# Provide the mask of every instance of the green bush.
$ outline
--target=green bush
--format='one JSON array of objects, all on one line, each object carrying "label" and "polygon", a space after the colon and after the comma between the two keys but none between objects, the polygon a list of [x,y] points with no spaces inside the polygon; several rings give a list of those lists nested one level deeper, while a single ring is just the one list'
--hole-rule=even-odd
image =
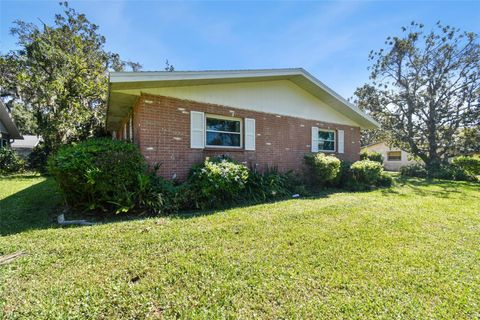
[{"label": "green bush", "polygon": [[25,167],[25,162],[15,151],[8,147],[0,148],[0,173],[5,174],[9,174],[24,171]]},{"label": "green bush", "polygon": [[188,187],[186,184],[176,185],[171,181],[157,175],[156,170],[148,175],[144,174],[138,176],[139,182],[138,188],[136,192],[138,205],[140,209],[145,209],[156,214],[164,214],[176,212],[187,207],[186,199],[186,194],[188,191]]},{"label": "green bush", "polygon": [[98,209],[105,211],[127,212],[136,206],[141,176],[145,174],[146,164],[137,146],[128,142],[104,138],[102,139],[92,139],[81,143],[64,146],[54,155],[49,158],[48,165],[48,170],[55,178],[64,194],[66,202],[71,206],[86,210]]},{"label": "green bush", "polygon": [[367,189],[371,186],[379,186],[380,181],[382,180],[383,166],[379,162],[368,160],[363,160],[355,162],[351,165],[351,169],[353,181],[355,185],[356,189]]},{"label": "green bush", "polygon": [[334,181],[340,171],[341,161],[337,158],[333,156],[329,156],[322,153],[309,153],[304,156],[305,161],[309,168],[310,172],[310,177],[313,183],[320,185],[325,185],[329,182]]},{"label": "green bush", "polygon": [[477,178],[464,169],[455,165],[447,164],[441,166],[439,170],[433,174],[433,178],[443,179],[445,180],[466,181],[477,181]]},{"label": "green bush", "polygon": [[47,162],[48,158],[51,153],[51,150],[42,142],[37,145],[37,146],[33,148],[32,152],[29,154],[28,159],[28,164],[29,168],[34,169],[38,171],[43,173],[47,172]]},{"label": "green bush", "polygon": [[454,158],[452,162],[453,165],[465,171],[471,175],[480,175],[480,157],[466,156],[459,156],[455,158]]},{"label": "green bush", "polygon": [[285,173],[281,173],[275,168],[266,171],[262,173],[255,170],[251,170],[249,176],[243,196],[244,200],[248,202],[261,202],[281,198],[291,197],[294,194],[306,195],[308,193],[299,178],[290,171]]},{"label": "green bush", "polygon": [[388,173],[386,172],[382,172],[380,177],[378,181],[377,182],[377,186],[382,187],[389,187],[393,184],[393,180],[392,176]]},{"label": "green bush", "polygon": [[350,168],[352,163],[348,161],[342,160],[340,164],[340,168],[339,172],[335,178],[329,184],[330,186],[338,188],[347,188],[351,180],[352,182],[352,175],[351,168]]},{"label": "green bush", "polygon": [[360,160],[369,160],[373,161],[378,162],[383,165],[384,159],[381,153],[370,151],[365,151],[360,154]]},{"label": "green bush", "polygon": [[203,163],[195,166],[190,171],[188,181],[193,196],[195,197],[191,200],[195,203],[195,207],[204,209],[209,208],[221,207],[232,203],[238,201],[240,193],[244,190],[249,177],[249,171],[247,167],[228,158],[207,158]]},{"label": "green bush", "polygon": [[400,172],[401,176],[406,177],[414,177],[423,178],[427,177],[427,173],[428,174],[426,169],[422,164],[418,163],[414,163],[400,167]]}]

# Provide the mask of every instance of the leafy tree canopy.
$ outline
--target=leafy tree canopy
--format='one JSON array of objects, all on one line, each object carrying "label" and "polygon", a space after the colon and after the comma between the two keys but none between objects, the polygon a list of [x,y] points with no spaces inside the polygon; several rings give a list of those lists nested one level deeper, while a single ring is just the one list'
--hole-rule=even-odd
[{"label": "leafy tree canopy", "polygon": [[357,89],[356,96],[359,107],[367,111],[381,123],[382,128],[393,144],[410,152],[424,161],[430,173],[434,172],[440,165],[457,152],[455,137],[465,130],[480,125],[480,47],[477,33],[465,32],[450,26],[445,26],[438,22],[434,30],[427,32],[422,24],[413,22],[409,27],[402,27],[402,36],[388,37],[385,43],[385,48],[370,53],[371,67],[371,82]]},{"label": "leafy tree canopy", "polygon": [[[23,21],[15,21],[10,33],[18,39],[18,48],[0,56],[0,95],[13,111],[15,118],[28,133],[34,133],[42,135],[46,144],[55,150],[61,144],[98,134],[103,130],[108,86],[108,70],[120,71],[129,68],[135,71],[141,68],[140,64],[121,60],[118,54],[105,51],[105,37],[99,33],[98,26],[90,22],[84,14],[78,13],[65,2],[60,3],[63,13],[55,15],[54,25],[28,23]],[[31,117],[35,120],[36,125],[31,124]]]}]

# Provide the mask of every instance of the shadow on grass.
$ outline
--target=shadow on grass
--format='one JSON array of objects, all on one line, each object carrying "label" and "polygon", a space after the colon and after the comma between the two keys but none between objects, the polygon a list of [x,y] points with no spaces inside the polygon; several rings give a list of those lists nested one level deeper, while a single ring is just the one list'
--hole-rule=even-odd
[{"label": "shadow on grass", "polygon": [[[47,180],[40,182],[7,197],[0,201],[0,236],[10,235],[29,230],[57,227],[56,216],[60,212],[62,197],[53,179],[49,178]],[[102,224],[132,221],[155,217],[170,217],[176,219],[187,219],[210,215],[233,209],[244,208],[288,201],[294,198],[281,198],[266,202],[248,201],[215,209],[203,210],[188,210],[173,214],[166,215],[136,214],[125,214],[103,217],[96,216],[91,213],[83,213],[79,212],[68,214],[68,219],[85,219]],[[434,196],[447,198],[456,193],[460,193],[464,190],[471,191],[480,191],[480,184],[474,183],[453,181],[397,178],[395,183],[396,187],[407,187],[412,189],[416,195],[425,196]],[[294,200],[309,200],[327,198],[334,194],[351,193],[351,191],[339,189],[325,189],[306,196]],[[380,192],[384,195],[408,196],[398,191],[394,186],[390,188],[381,188]],[[38,175],[23,175],[20,179],[27,179],[38,178]],[[10,180],[18,179],[18,177],[1,177]],[[371,191],[356,191],[360,193],[367,193]],[[434,189],[428,189],[432,186],[439,187]],[[79,226],[68,226],[71,228]]]},{"label": "shadow on grass", "polygon": [[[6,197],[0,201],[0,237],[34,229],[41,229],[51,227],[55,222],[56,217],[61,201],[61,197],[54,180],[50,178],[40,182]],[[20,179],[24,180],[33,179],[38,179],[39,176],[34,174],[30,175],[21,175]],[[19,176],[2,176],[1,179],[6,181],[19,179]]]},{"label": "shadow on grass", "polygon": [[[465,191],[480,191],[480,184],[475,182],[455,181],[432,179],[406,178],[400,178],[397,180],[397,184],[402,187],[407,187],[413,190],[416,195],[425,196],[434,196],[442,198],[449,198],[454,195],[461,193]],[[436,187],[434,188],[427,188],[429,187]]]}]

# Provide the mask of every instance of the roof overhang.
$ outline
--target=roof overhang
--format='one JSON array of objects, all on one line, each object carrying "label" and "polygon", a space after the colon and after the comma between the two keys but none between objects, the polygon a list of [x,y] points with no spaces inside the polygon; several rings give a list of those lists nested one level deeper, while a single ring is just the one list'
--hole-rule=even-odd
[{"label": "roof overhang", "polygon": [[3,103],[4,102],[0,101],[0,120],[3,124],[7,130],[7,132],[10,136],[10,138],[15,139],[23,139],[23,137],[20,133],[11,116],[6,107]]},{"label": "roof overhang", "polygon": [[[238,70],[234,71],[178,71],[168,72],[164,71],[158,72],[111,72],[109,80],[109,94],[107,114],[107,129],[114,130],[120,126],[121,122],[129,113],[136,99],[140,94],[142,89],[151,88],[179,86],[193,86],[200,85],[281,80],[289,80],[357,123],[363,129],[375,129],[380,127],[379,123],[335,92],[302,68],[293,69]],[[137,94],[127,94],[116,90],[126,90],[136,89]]]}]

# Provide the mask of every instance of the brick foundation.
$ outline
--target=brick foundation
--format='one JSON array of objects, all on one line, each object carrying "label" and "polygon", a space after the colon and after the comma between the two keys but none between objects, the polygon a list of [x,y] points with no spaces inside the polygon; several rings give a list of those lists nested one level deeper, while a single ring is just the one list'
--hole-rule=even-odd
[{"label": "brick foundation", "polygon": [[[161,163],[159,174],[167,178],[175,177],[181,180],[185,179],[192,165],[201,162],[207,157],[219,155],[226,155],[251,167],[256,167],[260,170],[276,167],[281,171],[293,170],[299,172],[303,169],[303,154],[310,152],[311,134],[311,127],[315,126],[320,128],[345,130],[345,154],[332,153],[341,159],[355,161],[359,159],[360,145],[360,128],[311,120],[252,111],[162,96],[142,94],[135,104],[133,111],[133,137],[150,165]],[[252,151],[225,149],[190,149],[190,111],[199,111],[212,114],[242,118],[254,118],[256,122],[256,150]]]}]

